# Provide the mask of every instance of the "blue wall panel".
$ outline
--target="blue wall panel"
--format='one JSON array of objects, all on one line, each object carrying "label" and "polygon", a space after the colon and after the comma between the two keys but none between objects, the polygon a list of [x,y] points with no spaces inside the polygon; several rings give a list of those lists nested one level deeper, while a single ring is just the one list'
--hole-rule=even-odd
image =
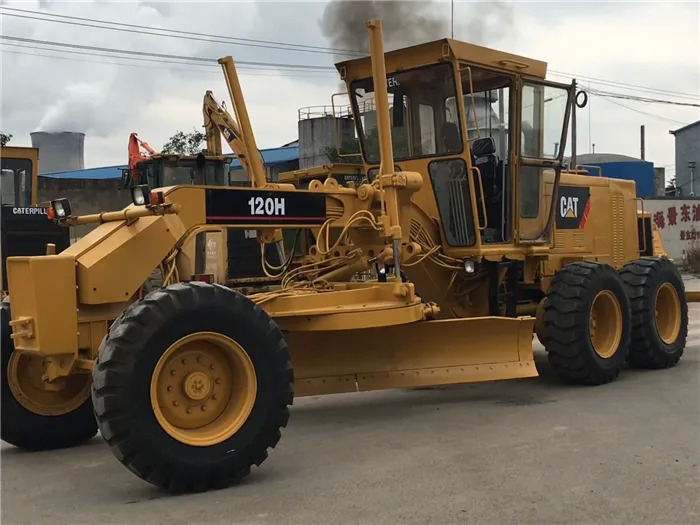
[{"label": "blue wall panel", "polygon": [[[638,162],[623,162],[601,163],[591,163],[590,165],[600,166],[602,169],[602,176],[610,178],[615,178],[635,181],[636,185],[636,192],[638,197],[650,197],[654,196],[654,174],[653,163],[644,161]],[[597,175],[597,170],[587,169],[591,175]]]}]

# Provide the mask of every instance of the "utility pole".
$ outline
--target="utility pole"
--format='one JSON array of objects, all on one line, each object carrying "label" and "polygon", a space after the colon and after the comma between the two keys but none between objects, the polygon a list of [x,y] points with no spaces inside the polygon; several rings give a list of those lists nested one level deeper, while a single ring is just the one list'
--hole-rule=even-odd
[{"label": "utility pole", "polygon": [[454,39],[454,0],[451,0],[451,38]]},{"label": "utility pole", "polygon": [[641,124],[640,131],[640,138],[641,158],[643,160],[645,160],[645,126]]},{"label": "utility pole", "polygon": [[688,161],[688,165],[690,176],[690,196],[693,197],[695,196],[694,189],[694,181],[696,164],[695,161]]}]

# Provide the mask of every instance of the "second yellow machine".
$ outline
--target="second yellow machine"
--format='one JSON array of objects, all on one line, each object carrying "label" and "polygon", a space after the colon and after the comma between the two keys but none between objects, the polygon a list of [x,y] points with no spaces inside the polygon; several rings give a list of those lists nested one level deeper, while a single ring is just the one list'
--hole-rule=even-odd
[{"label": "second yellow machine", "polygon": [[[379,21],[368,22],[371,56],[336,65],[348,89],[361,150],[363,183],[342,186],[333,178],[311,181],[306,190],[266,181],[232,60],[222,58],[235,115],[225,140],[240,139],[251,187],[178,186],[163,188],[132,187],[133,204],[121,211],[74,218],[65,198],[52,202],[56,221],[69,225],[96,222],[99,226],[59,255],[7,258],[10,303],[2,306],[2,363],[8,379],[2,386],[2,439],[32,449],[77,445],[100,432],[119,460],[142,479],[173,491],[200,491],[229,485],[263,462],[281,437],[294,396],[530,377],[536,376],[532,345],[535,330],[547,350],[552,368],[569,381],[597,386],[615,379],[626,361],[635,367],[660,368],[676,365],[685,349],[688,310],[683,283],[674,265],[666,257],[649,218],[639,210],[633,182],[592,176],[574,166],[563,166],[576,86],[546,82],[546,63],[445,38],[384,54]],[[198,235],[239,228],[256,235],[266,273],[281,283],[268,291],[244,295],[195,274],[190,249]],[[306,249],[286,245],[283,263],[270,268],[264,254],[278,246],[283,238],[305,239]],[[163,287],[144,295],[142,286],[157,267],[162,269]]]}]

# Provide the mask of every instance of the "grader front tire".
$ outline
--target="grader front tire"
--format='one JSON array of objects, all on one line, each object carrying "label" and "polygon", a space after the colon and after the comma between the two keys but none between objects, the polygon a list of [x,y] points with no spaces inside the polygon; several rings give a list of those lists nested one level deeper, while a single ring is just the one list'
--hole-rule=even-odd
[{"label": "grader front tire", "polygon": [[673,263],[667,259],[659,257],[650,257],[628,262],[620,272],[627,289],[632,311],[632,335],[628,362],[634,368],[659,369],[675,366],[681,358],[686,344],[688,325],[688,310],[682,278]]},{"label": "grader front tire", "polygon": [[10,318],[10,304],[3,301],[0,312],[0,323],[1,337],[0,346],[3,375],[0,388],[1,398],[1,415],[0,436],[2,440],[17,447],[34,451],[66,448],[79,445],[89,440],[97,434],[97,427],[89,394],[90,375],[76,375],[67,378],[63,389],[52,391],[44,390],[42,383],[40,358],[31,357],[15,353],[9,324]]},{"label": "grader front tire", "polygon": [[578,262],[567,265],[555,275],[548,293],[544,317],[544,345],[548,353],[549,362],[557,373],[572,382],[589,385],[600,385],[614,380],[622,368],[629,349],[631,317],[629,302],[623,282],[612,267],[598,262]]},{"label": "grader front tire", "polygon": [[293,397],[293,373],[288,349],[280,331],[266,313],[247,298],[226,288],[199,283],[174,285],[151,293],[128,308],[112,326],[100,349],[98,362],[94,372],[93,401],[101,432],[119,460],[142,479],[173,492],[196,492],[225,487],[245,477],[253,464],[259,465],[267,458],[267,449],[276,445],[281,436],[280,429],[286,426]]}]

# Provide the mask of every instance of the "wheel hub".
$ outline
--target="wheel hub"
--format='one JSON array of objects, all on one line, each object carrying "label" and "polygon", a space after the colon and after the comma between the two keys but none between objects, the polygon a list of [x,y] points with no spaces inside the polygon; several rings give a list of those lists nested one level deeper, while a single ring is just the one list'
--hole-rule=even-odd
[{"label": "wheel hub", "polygon": [[657,292],[655,300],[655,322],[657,331],[660,338],[665,344],[673,344],[679,336],[681,327],[681,308],[679,296],[674,286],[667,282],[662,284]]},{"label": "wheel hub", "polygon": [[257,381],[252,363],[243,349],[234,341],[220,334],[201,332],[184,337],[167,349],[158,362],[152,376],[151,385],[151,401],[155,416],[159,423],[171,436],[184,443],[199,446],[208,446],[226,439],[240,428],[252,410],[257,390]]},{"label": "wheel hub", "polygon": [[596,353],[602,358],[606,359],[615,354],[620,343],[622,335],[622,317],[621,308],[614,294],[608,290],[602,290],[594,298],[589,316],[589,333],[592,345]]},{"label": "wheel hub", "polygon": [[7,372],[7,378],[10,389],[16,400],[26,409],[36,414],[47,416],[57,416],[69,413],[82,405],[90,397],[91,379],[90,374],[73,374],[49,384],[42,379],[44,371],[44,363],[41,357],[24,354],[14,351],[9,360]]},{"label": "wheel hub", "polygon": [[210,394],[212,389],[212,382],[207,374],[200,372],[192,372],[187,375],[184,381],[183,388],[184,393],[192,400],[197,401],[207,398]]}]

